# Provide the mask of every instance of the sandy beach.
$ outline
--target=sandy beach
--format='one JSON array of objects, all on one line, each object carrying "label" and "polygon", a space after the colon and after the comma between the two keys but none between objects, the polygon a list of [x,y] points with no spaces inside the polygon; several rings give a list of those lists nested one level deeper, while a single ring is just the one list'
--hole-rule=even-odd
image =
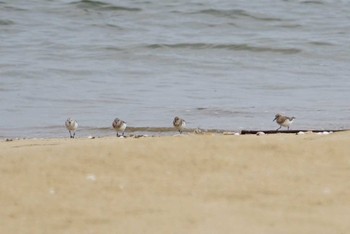
[{"label": "sandy beach", "polygon": [[172,137],[126,138],[20,140],[9,142],[0,142],[0,218],[0,233],[68,233],[72,234],[91,233],[216,233],[274,234],[348,233],[350,229],[349,215],[350,211],[350,131],[321,136],[316,134],[296,135],[281,134],[258,136],[191,135]]}]

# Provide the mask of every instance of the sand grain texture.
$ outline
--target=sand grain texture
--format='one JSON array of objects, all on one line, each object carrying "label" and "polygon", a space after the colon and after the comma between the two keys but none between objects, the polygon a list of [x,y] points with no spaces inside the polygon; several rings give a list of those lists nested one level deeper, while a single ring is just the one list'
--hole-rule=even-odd
[{"label": "sand grain texture", "polygon": [[345,233],[350,230],[350,132],[321,136],[310,134],[300,136],[283,134],[260,136],[232,136],[212,135],[126,139],[109,138],[93,139],[70,139],[24,140],[0,143],[0,233],[182,233],[294,233]]}]

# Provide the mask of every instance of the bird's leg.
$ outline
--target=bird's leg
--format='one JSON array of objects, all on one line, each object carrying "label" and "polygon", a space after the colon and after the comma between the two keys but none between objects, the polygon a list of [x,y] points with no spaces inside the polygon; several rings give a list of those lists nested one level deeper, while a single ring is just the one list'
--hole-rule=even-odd
[{"label": "bird's leg", "polygon": [[70,138],[72,138],[72,135],[70,130],[69,129]]},{"label": "bird's leg", "polygon": [[282,126],[281,126],[277,129],[276,130],[277,132],[280,128],[281,129]]},{"label": "bird's leg", "polygon": [[117,132],[116,136],[119,137],[119,133]]},{"label": "bird's leg", "polygon": [[73,132],[72,138],[75,138],[75,132]]}]

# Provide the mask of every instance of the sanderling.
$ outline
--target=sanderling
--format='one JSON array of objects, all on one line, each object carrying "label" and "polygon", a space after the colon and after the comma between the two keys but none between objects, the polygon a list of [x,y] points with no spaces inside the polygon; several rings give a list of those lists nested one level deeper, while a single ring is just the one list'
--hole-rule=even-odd
[{"label": "sanderling", "polygon": [[291,124],[292,124],[295,118],[296,117],[290,117],[284,116],[280,114],[276,114],[274,119],[273,120],[273,121],[277,120],[275,121],[281,126],[275,131],[278,131],[283,125],[283,127],[287,127],[289,131],[289,128]]},{"label": "sanderling", "polygon": [[77,130],[78,126],[77,120],[76,122],[74,119],[68,118],[65,123],[65,125],[70,134],[70,138],[74,138],[75,136],[75,131]]},{"label": "sanderling", "polygon": [[119,137],[119,131],[123,132],[122,133],[122,136],[124,136],[125,128],[126,130],[127,125],[125,121],[121,120],[118,118],[116,118],[113,122],[112,124],[113,128],[117,131],[117,135],[115,136]]},{"label": "sanderling", "polygon": [[181,134],[183,130],[186,126],[186,124],[185,120],[180,118],[176,116],[173,121],[173,125],[179,132]]}]

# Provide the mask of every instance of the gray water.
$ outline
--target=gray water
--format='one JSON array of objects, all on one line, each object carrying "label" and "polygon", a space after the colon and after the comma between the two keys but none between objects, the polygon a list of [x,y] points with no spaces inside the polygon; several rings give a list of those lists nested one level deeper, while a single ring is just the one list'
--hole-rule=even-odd
[{"label": "gray water", "polygon": [[91,135],[114,135],[111,125],[114,118],[118,117],[126,121],[131,128],[149,128],[151,132],[171,127],[173,117],[177,115],[185,119],[189,128],[236,130],[247,129],[274,129],[278,127],[272,120],[277,112],[296,117],[293,129],[350,129],[350,76],[350,1],[340,0],[249,0],[217,0],[167,0],[163,1],[151,0],[128,1],[106,0],[99,1],[85,0],[0,0],[0,137],[68,137],[63,122],[69,117],[75,118],[81,127],[77,134],[81,137]]}]

